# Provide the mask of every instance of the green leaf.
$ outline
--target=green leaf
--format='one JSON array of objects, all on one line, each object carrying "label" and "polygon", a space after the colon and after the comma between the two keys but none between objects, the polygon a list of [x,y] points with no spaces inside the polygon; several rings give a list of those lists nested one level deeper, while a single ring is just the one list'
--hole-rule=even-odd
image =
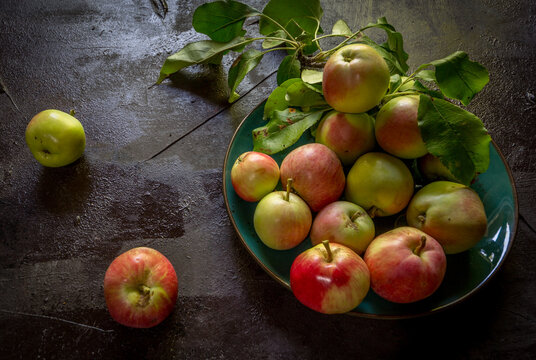
[{"label": "green leaf", "polygon": [[310,84],[314,84],[321,83],[323,79],[323,73],[324,72],[310,69],[304,69],[301,74],[301,79],[306,83]]},{"label": "green leaf", "polygon": [[469,185],[476,174],[485,172],[489,165],[489,144],[491,139],[481,120],[473,114],[447,101],[421,94],[418,113],[418,122],[422,137],[429,152],[433,155],[437,156],[453,175],[463,183]]},{"label": "green leaf", "polygon": [[[265,39],[262,44],[262,48],[267,49],[281,45],[284,41],[283,40],[269,39]],[[272,37],[277,38],[286,39],[286,33],[282,30],[278,30],[268,35],[268,37]]]},{"label": "green leaf", "polygon": [[193,26],[196,31],[207,35],[213,40],[219,42],[227,42],[238,36],[243,36],[247,32],[242,28],[246,18],[260,14],[260,12],[242,3],[234,1],[216,1],[209,3],[203,4],[196,9],[193,16]]},{"label": "green leaf", "polygon": [[340,19],[333,25],[332,32],[333,35],[341,35],[345,36],[350,37],[353,33],[347,24],[344,20]]},{"label": "green leaf", "polygon": [[390,80],[389,91],[388,93],[390,94],[394,92],[402,83],[402,80],[400,75],[398,74],[393,74],[395,75],[391,75]]},{"label": "green leaf", "polygon": [[381,45],[384,49],[393,54],[397,61],[401,70],[403,71],[400,75],[404,75],[407,71],[409,67],[407,63],[409,56],[404,50],[403,45],[403,38],[401,33],[397,32],[395,28],[390,24],[387,21],[385,17],[377,19],[377,23],[369,23],[363,30],[370,28],[379,28],[384,30],[387,35],[387,42]]},{"label": "green leaf", "polygon": [[247,74],[257,66],[263,57],[264,53],[254,49],[251,49],[246,51],[238,57],[232,65],[229,70],[228,81],[229,88],[231,89],[231,95],[228,102],[233,102],[237,100],[239,96],[236,90],[238,86],[242,81]]},{"label": "green leaf", "polygon": [[267,125],[256,129],[252,131],[253,141],[253,150],[269,154],[273,154],[292,146],[301,137],[304,132],[319,121],[323,113],[323,110],[312,112],[302,112],[293,108],[289,108],[282,111],[273,111],[272,116]]},{"label": "green leaf", "polygon": [[421,70],[414,76],[417,78],[421,79],[425,81],[432,82],[436,82],[435,70],[429,69],[425,69],[427,70]]},{"label": "green leaf", "polygon": [[303,31],[314,35],[323,13],[319,0],[270,0],[263,10],[263,14],[267,17],[261,16],[259,26],[259,30],[261,34],[266,35],[280,29],[271,19],[275,21],[284,27],[294,36],[299,36]]},{"label": "green leaf", "polygon": [[287,102],[290,106],[309,107],[315,107],[327,105],[324,97],[308,87],[307,84],[302,81],[298,81],[293,83],[287,88],[286,97]]},{"label": "green leaf", "polygon": [[300,78],[300,70],[301,66],[299,61],[295,57],[294,55],[287,55],[282,61],[278,69],[277,76],[277,84],[280,85],[287,80],[293,78]]},{"label": "green leaf", "polygon": [[296,40],[304,45],[302,49],[303,54],[308,55],[313,54],[318,48],[318,44],[315,42],[313,42],[316,33],[322,33],[322,30],[319,26],[319,20],[313,17],[307,16],[305,17],[298,17],[294,18],[287,24],[286,28],[289,33],[293,34]]},{"label": "green leaf", "polygon": [[392,51],[378,44],[371,39],[365,35],[363,35],[359,42],[366,44],[372,47],[383,57],[387,64],[391,75],[395,74],[404,75],[406,74],[407,68],[402,67],[400,63],[396,54]]},{"label": "green leaf", "polygon": [[304,81],[304,85],[313,91],[317,93],[322,95],[323,97],[322,83],[318,83],[312,84],[305,82]]},{"label": "green leaf", "polygon": [[422,84],[419,80],[415,80],[413,84],[412,89],[424,94],[426,94],[436,98],[443,99],[445,98],[441,91],[440,90],[436,90],[430,89]]},{"label": "green leaf", "polygon": [[269,118],[272,111],[277,110],[281,111],[287,109],[289,106],[288,102],[286,99],[286,95],[288,87],[292,84],[301,80],[298,78],[292,78],[285,81],[279,86],[275,88],[269,96],[265,104],[264,108],[263,119],[265,120]]},{"label": "green leaf", "polygon": [[470,61],[467,54],[461,51],[458,51],[446,57],[432,62],[431,64],[435,66],[435,75],[437,83],[442,91],[447,97],[460,100],[464,105],[468,105],[472,99],[489,81],[489,75],[487,69],[477,62]]},{"label": "green leaf", "polygon": [[194,42],[188,44],[176,53],[168,57],[161,68],[160,75],[156,83],[159,84],[172,74],[186,67],[197,64],[210,63],[219,63],[224,53],[230,50],[241,48],[247,44],[251,43],[253,39],[245,39],[242,37],[237,37],[229,42],[225,43],[216,42],[211,40],[206,40]]}]

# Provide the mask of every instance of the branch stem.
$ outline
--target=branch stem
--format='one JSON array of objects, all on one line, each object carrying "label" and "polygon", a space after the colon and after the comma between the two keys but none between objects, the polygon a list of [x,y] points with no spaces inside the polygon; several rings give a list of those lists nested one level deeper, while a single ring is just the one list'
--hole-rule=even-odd
[{"label": "branch stem", "polygon": [[297,42],[295,38],[288,32],[286,28],[270,17],[263,13],[259,13],[259,16],[264,18],[270,21],[277,26],[282,29],[285,33],[293,42],[297,44]]}]

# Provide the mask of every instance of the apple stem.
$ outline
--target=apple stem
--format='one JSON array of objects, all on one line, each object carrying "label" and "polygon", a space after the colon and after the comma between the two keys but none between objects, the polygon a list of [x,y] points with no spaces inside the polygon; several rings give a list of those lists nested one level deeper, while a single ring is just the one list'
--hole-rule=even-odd
[{"label": "apple stem", "polygon": [[357,210],[359,211],[357,211],[351,216],[351,220],[352,222],[356,220],[358,218],[363,215],[361,211]]},{"label": "apple stem", "polygon": [[288,203],[289,200],[291,188],[293,181],[293,179],[288,177],[286,187],[286,192],[285,199]]},{"label": "apple stem", "polygon": [[414,253],[415,255],[420,256],[421,251],[423,250],[426,244],[426,236],[422,235],[419,245],[415,248]]},{"label": "apple stem", "polygon": [[374,218],[376,215],[378,208],[376,206],[372,206],[368,211],[369,216],[372,218]]},{"label": "apple stem", "polygon": [[418,221],[422,224],[424,224],[424,223],[426,219],[424,215],[418,215],[417,217]]},{"label": "apple stem", "polygon": [[332,261],[333,259],[333,257],[331,249],[329,244],[329,240],[323,240],[322,243],[324,246],[327,252],[327,261],[328,263]]}]

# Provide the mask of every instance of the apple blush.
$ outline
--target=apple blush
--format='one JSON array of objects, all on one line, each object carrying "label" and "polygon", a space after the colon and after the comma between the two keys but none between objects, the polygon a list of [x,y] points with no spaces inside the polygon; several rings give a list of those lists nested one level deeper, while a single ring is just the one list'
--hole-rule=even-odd
[{"label": "apple blush", "polygon": [[341,162],[335,153],[325,145],[317,143],[310,143],[299,147],[291,151],[283,160],[280,168],[281,178],[281,182],[284,188],[288,178],[293,178],[293,189],[310,207],[313,212],[317,212],[325,206],[339,199],[345,188],[345,176]]},{"label": "apple blush", "polygon": [[263,153],[253,151],[249,151],[240,155],[236,160],[231,169],[231,182],[235,191],[239,197],[246,201],[253,202],[259,201],[263,197],[274,190],[278,183],[280,174],[279,167],[275,160],[271,157]]},{"label": "apple blush", "polygon": [[397,303],[412,303],[426,298],[434,293],[442,283],[446,270],[446,256],[440,244],[432,237],[417,229],[410,227],[399,227],[378,236],[372,241],[365,252],[364,259],[370,271],[371,287],[376,294],[389,301]]},{"label": "apple blush", "polygon": [[296,298],[304,305],[318,312],[328,314],[345,313],[352,310],[360,304],[368,293],[370,286],[370,280],[369,271],[363,259],[352,250],[344,245],[329,242],[329,240],[324,240],[323,242],[299,254],[293,262],[290,271],[290,283],[291,289]]}]

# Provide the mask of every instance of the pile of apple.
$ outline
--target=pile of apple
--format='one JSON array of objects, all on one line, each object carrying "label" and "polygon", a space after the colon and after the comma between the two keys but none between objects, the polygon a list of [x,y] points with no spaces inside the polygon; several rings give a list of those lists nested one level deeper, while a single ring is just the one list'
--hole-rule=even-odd
[{"label": "pile of apple", "polygon": [[[435,292],[443,281],[447,264],[446,255],[465,251],[476,245],[486,233],[487,219],[482,201],[474,190],[459,183],[437,158],[429,154],[420,134],[417,121],[419,97],[414,95],[395,97],[383,105],[374,118],[366,112],[379,105],[389,86],[390,74],[384,59],[371,47],[360,43],[342,47],[329,58],[323,70],[323,95],[334,110],[326,114],[320,122],[315,135],[315,142],[297,147],[283,159],[280,166],[270,155],[252,151],[239,155],[231,169],[231,182],[238,196],[247,201],[258,202],[253,217],[254,228],[260,240],[268,247],[278,250],[292,249],[310,236],[311,248],[296,256],[290,271],[290,287],[300,302],[312,309],[324,313],[345,313],[357,307],[371,289],[382,298],[395,303],[412,303],[428,297]],[[380,235],[375,234],[374,218],[404,214],[408,226],[397,227]],[[412,174],[406,163],[408,159],[417,159],[420,172],[427,181],[418,191]],[[284,191],[275,191],[280,181]]]}]

